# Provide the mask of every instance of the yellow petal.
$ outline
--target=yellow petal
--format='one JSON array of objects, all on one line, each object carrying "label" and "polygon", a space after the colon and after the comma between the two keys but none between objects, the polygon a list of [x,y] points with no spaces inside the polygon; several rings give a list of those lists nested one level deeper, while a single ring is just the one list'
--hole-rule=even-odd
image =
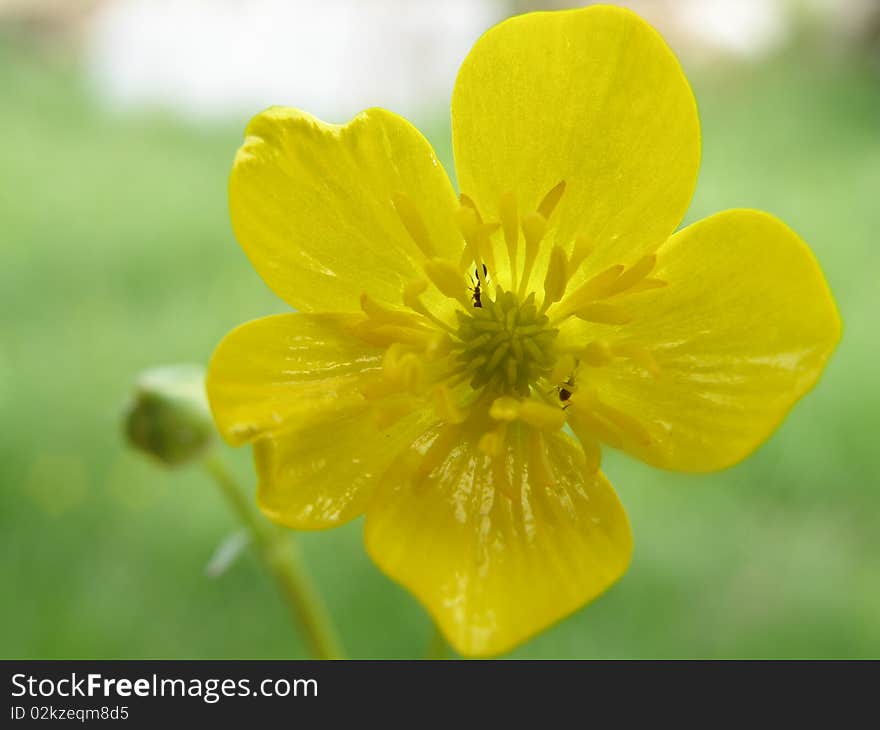
[{"label": "yellow petal", "polygon": [[[460,189],[475,199],[485,217],[498,220],[498,206],[505,192],[514,192],[521,212],[534,211],[562,180],[566,186],[550,224],[558,229],[556,242],[571,247],[577,233],[596,246],[584,271],[572,282],[573,288],[591,274],[618,263],[632,264],[672,234],[687,208],[696,180],[700,154],[699,125],[694,97],[675,57],[660,36],[635,14],[622,8],[597,6],[564,12],[534,13],[511,18],[487,32],[475,45],[460,69],[452,101],[453,141]],[[532,278],[543,275],[550,246],[543,246],[543,261],[535,265]],[[534,280],[531,289],[540,289],[540,281]]]},{"label": "yellow petal", "polygon": [[278,296],[303,311],[357,311],[363,290],[382,302],[399,305],[404,284],[419,275],[426,244],[438,255],[458,260],[463,245],[453,222],[458,203],[450,182],[429,143],[407,120],[381,109],[366,110],[344,125],[327,124],[295,109],[272,108],[255,117],[247,127],[245,143],[236,156],[230,181],[230,207],[234,233],[259,273]]},{"label": "yellow petal", "polygon": [[434,420],[429,411],[423,410],[411,413],[389,425],[379,427],[365,408],[351,410],[335,420],[295,429],[254,443],[254,458],[258,477],[257,500],[259,507],[273,521],[295,529],[322,529],[342,524],[362,514],[369,502],[379,478],[387,469],[392,460]]},{"label": "yellow petal", "polygon": [[[742,460],[771,435],[797,400],[815,384],[840,337],[840,318],[823,274],[807,246],[790,228],[769,214],[748,210],[731,210],[711,216],[677,233],[660,249],[656,273],[669,286],[631,295],[634,320],[607,336],[612,352],[646,351],[653,364],[649,369],[628,357],[580,374],[595,386],[603,402],[639,423],[639,428],[621,428],[625,449],[653,465],[685,471],[707,471],[723,468]],[[646,430],[651,443],[635,436],[640,427]],[[579,322],[584,339],[589,339],[588,325]]]},{"label": "yellow petal", "polygon": [[384,572],[414,593],[430,612],[453,647],[463,655],[491,655],[506,651],[584,605],[607,589],[627,568],[632,547],[628,520],[614,492],[602,474],[590,470],[579,447],[564,433],[545,435],[522,424],[509,424],[503,455],[493,459],[478,448],[479,435],[463,427],[432,428],[395,462],[383,479],[367,511],[365,538],[368,552]]},{"label": "yellow petal", "polygon": [[210,362],[207,377],[207,393],[215,420],[222,435],[229,443],[236,445],[289,429],[296,425],[330,420],[364,403],[359,388],[381,376],[383,349],[371,346],[352,336],[349,331],[362,317],[358,315],[336,315],[295,313],[272,316],[244,324],[230,332],[219,345]]}]

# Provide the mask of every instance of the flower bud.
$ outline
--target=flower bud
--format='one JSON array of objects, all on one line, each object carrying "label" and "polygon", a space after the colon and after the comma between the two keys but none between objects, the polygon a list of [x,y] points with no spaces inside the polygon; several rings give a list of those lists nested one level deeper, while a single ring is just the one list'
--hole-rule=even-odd
[{"label": "flower bud", "polygon": [[201,457],[214,441],[215,431],[205,393],[203,368],[196,365],[175,365],[154,368],[142,373],[136,381],[134,395],[126,410],[124,428],[129,444],[135,448],[150,455],[169,466],[178,466]]}]

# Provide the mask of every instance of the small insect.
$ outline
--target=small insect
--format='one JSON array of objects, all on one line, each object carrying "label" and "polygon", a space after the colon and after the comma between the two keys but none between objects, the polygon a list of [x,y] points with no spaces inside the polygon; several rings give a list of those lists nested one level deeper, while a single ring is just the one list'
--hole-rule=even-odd
[{"label": "small insect", "polygon": [[[473,287],[468,287],[472,291],[473,307],[476,308],[482,308],[481,295],[481,285],[479,277],[479,269],[475,268],[474,274],[472,278]],[[482,266],[484,279],[488,281],[488,274],[487,267],[484,263]]]},{"label": "small insect", "polygon": [[576,389],[575,374],[573,373],[564,380],[562,384],[556,387],[558,397],[563,409],[564,410],[571,406],[571,399]]}]

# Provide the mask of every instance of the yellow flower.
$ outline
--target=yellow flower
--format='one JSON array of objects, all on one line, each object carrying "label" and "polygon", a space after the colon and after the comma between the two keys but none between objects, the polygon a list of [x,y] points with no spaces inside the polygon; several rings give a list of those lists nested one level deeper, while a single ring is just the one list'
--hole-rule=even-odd
[{"label": "yellow flower", "polygon": [[729,209],[676,232],[696,183],[700,152],[698,115],[692,92],[674,55],[653,29],[628,10],[596,6],[581,10],[523,15],[501,23],[479,39],[460,70],[451,103],[458,195],[426,139],[405,120],[381,108],[365,111],[343,126],[326,124],[296,109],[272,108],[254,118],[235,161],[230,182],[231,215],[236,236],[267,285],[298,311],[244,324],[224,338],[209,365],[208,392],[215,419],[230,444],[254,444],[260,507],[275,521],[301,530],[333,527],[365,513],[366,548],[382,570],[418,596],[459,653],[480,656],[505,651],[595,598],[621,576],[630,561],[631,535],[626,515],[600,468],[600,443],[621,449],[660,468],[697,472],[721,469],[741,460],[767,439],[796,401],[815,384],[840,335],[839,317],[823,275],[805,243],[783,223],[765,212]]}]

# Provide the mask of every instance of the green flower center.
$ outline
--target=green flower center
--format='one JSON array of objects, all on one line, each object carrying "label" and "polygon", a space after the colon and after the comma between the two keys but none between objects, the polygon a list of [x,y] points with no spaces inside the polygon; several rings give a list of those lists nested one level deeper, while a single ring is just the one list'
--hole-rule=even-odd
[{"label": "green flower center", "polygon": [[555,341],[559,330],[550,327],[548,317],[538,311],[533,293],[522,301],[512,292],[497,288],[495,299],[490,299],[484,291],[481,297],[481,306],[475,307],[468,313],[457,311],[458,322],[457,335],[464,349],[456,356],[473,374],[470,383],[473,389],[485,388],[494,393],[528,395],[531,385],[553,367],[555,359]]}]

